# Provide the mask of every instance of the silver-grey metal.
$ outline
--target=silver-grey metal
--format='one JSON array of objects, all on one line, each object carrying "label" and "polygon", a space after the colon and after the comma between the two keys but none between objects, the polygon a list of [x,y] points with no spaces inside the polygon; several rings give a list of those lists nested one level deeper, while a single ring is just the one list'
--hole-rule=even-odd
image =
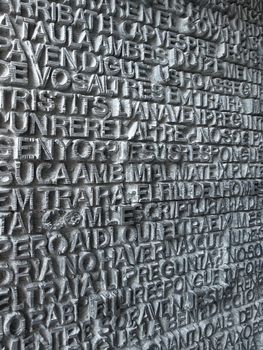
[{"label": "silver-grey metal", "polygon": [[263,181],[263,106],[262,102],[263,56],[263,2],[259,0],[140,0],[0,0],[0,350],[110,350],[263,350]]}]

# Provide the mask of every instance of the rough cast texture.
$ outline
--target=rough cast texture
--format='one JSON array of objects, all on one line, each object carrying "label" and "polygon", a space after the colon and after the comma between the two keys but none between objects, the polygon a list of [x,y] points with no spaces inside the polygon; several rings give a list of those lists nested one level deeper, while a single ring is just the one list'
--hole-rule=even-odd
[{"label": "rough cast texture", "polygon": [[262,98],[263,6],[261,0],[209,0],[203,1],[169,0],[136,1],[124,0],[0,0],[0,158],[0,348],[13,350],[40,349],[77,350],[81,349],[180,350],[258,350],[263,346],[262,209],[262,128]]}]

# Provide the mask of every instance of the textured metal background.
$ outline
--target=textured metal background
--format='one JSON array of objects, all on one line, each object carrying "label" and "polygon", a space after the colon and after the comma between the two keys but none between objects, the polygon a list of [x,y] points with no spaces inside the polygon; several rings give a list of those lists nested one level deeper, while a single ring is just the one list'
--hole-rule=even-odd
[{"label": "textured metal background", "polygon": [[263,172],[262,121],[262,30],[263,2],[254,0],[207,0],[203,1],[171,0],[138,1],[122,0],[1,0],[0,5],[0,349],[24,350],[35,349],[80,350],[102,349],[157,350],[257,350],[263,347],[262,204],[262,176]]}]

